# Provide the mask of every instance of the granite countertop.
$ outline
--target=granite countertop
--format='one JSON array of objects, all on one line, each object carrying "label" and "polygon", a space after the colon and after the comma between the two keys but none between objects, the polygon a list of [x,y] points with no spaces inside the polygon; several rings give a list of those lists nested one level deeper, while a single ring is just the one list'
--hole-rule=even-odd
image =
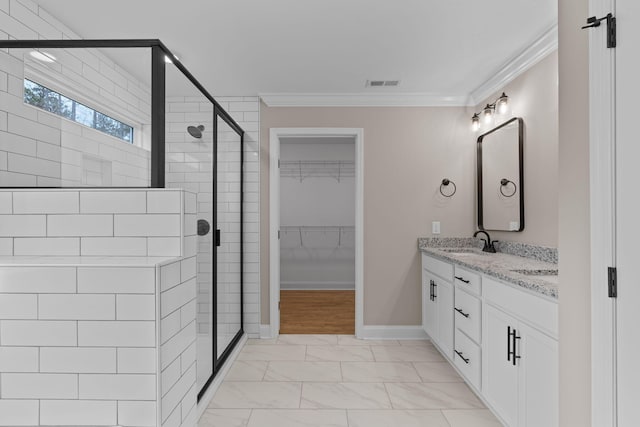
[{"label": "granite countertop", "polygon": [[[549,248],[518,244],[520,246],[528,246],[523,253],[530,256],[519,256],[512,253],[500,252],[501,248],[497,245],[498,253],[486,253],[481,251],[482,244],[480,240],[463,238],[457,239],[418,239],[418,247],[422,252],[439,259],[457,264],[463,267],[507,282],[554,299],[558,299],[557,263],[551,262],[557,259],[557,250],[554,257],[552,251],[547,251]],[[523,274],[522,269],[527,272],[536,271],[540,275]],[[501,242],[506,248],[509,243]],[[451,252],[456,250],[460,252]]]},{"label": "granite countertop", "polygon": [[49,267],[56,266],[106,267],[150,267],[162,265],[180,259],[180,257],[171,256],[147,257],[139,256],[125,257],[103,256],[0,256],[0,267],[15,267],[26,266],[30,267],[41,266],[45,266]]}]

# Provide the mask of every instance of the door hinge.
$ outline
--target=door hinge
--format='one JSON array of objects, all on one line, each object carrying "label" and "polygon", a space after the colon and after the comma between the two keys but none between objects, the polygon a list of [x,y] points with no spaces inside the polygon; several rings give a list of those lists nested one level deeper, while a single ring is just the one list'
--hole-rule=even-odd
[{"label": "door hinge", "polygon": [[611,298],[617,298],[617,268],[615,267],[608,267],[608,296]]},{"label": "door hinge", "polygon": [[280,310],[280,305],[281,305],[280,301],[278,301],[278,310]]},{"label": "door hinge", "polygon": [[582,29],[586,29],[598,27],[601,25],[601,21],[606,20],[607,28],[607,48],[615,48],[617,44],[616,18],[610,13],[602,18],[598,18],[595,16],[589,17],[587,20],[587,25],[583,26]]},{"label": "door hinge", "polygon": [[278,168],[280,168],[280,159],[278,159]]},{"label": "door hinge", "polygon": [[280,230],[278,230],[277,235],[278,240],[280,240]]}]

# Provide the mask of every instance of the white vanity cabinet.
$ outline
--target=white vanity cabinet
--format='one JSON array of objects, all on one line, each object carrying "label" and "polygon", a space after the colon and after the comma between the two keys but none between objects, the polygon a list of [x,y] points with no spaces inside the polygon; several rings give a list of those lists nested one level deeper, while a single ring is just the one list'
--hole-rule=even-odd
[{"label": "white vanity cabinet", "polygon": [[557,303],[526,289],[498,281],[491,277],[423,253],[422,260],[423,327],[432,340],[462,375],[468,384],[477,392],[508,427],[558,427],[558,380]]},{"label": "white vanity cabinet", "polygon": [[483,325],[483,342],[482,393],[486,400],[509,427],[553,427],[558,425],[558,358],[557,327],[557,304],[485,277],[483,282],[485,289],[484,320]]},{"label": "white vanity cabinet", "polygon": [[453,301],[454,296],[452,283],[453,265],[422,254],[422,274],[423,328],[432,341],[440,348],[447,358],[451,359],[453,354],[454,329],[453,324],[454,320]]}]

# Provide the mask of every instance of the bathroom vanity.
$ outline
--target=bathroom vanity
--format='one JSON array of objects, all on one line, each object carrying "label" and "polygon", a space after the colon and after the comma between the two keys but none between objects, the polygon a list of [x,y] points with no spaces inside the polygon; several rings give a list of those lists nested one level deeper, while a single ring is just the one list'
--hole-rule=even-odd
[{"label": "bathroom vanity", "polygon": [[558,426],[558,310],[557,253],[554,249],[513,243],[499,243],[497,253],[482,252],[475,239],[419,239],[422,262],[422,274],[423,328],[443,355],[459,372],[468,384],[485,402],[507,427]]}]

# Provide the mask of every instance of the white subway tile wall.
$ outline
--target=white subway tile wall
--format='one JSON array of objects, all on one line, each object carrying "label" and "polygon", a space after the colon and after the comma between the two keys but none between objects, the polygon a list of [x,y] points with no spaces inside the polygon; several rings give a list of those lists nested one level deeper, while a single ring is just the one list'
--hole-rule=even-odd
[{"label": "white subway tile wall", "polygon": [[0,201],[5,203],[3,209],[14,213],[0,216],[0,251],[1,255],[30,256],[182,256],[183,245],[191,252],[185,255],[193,256],[193,235],[189,235],[189,244],[183,243],[183,233],[191,232],[186,219],[194,217],[191,213],[183,213],[181,199],[196,197],[178,190],[137,189],[114,191],[104,189],[58,190],[20,190],[0,189]]},{"label": "white subway tile wall", "polygon": [[[86,266],[80,258],[67,258],[65,266],[50,266],[61,260],[57,257],[40,257],[41,266],[0,266],[0,425],[124,425],[136,427],[163,425],[178,420],[177,426],[194,427],[197,384],[195,380],[196,294],[196,256],[181,257],[185,216],[194,216],[195,195],[181,190],[86,190],[0,190],[0,200],[5,202],[6,217],[33,220],[44,225],[35,237],[14,237],[4,237],[11,242],[11,255],[15,256],[27,241],[37,243],[38,255],[60,254],[60,242],[69,240],[83,246],[72,255],[95,253],[117,255],[107,266]],[[154,245],[175,247],[175,261],[160,267],[117,266],[127,253],[149,255]],[[45,205],[32,196],[35,192],[53,206],[51,215]]]},{"label": "white subway tile wall", "polygon": [[[0,52],[0,148],[0,186],[8,187],[63,186],[71,187],[90,186],[149,186],[150,152],[142,141],[148,133],[150,118],[150,84],[139,80],[109,59],[108,50],[88,49],[54,49],[47,51],[57,58],[54,64],[46,64],[33,61],[26,50],[13,49],[9,52]],[[25,77],[85,104],[94,109],[133,126],[135,145],[23,103],[23,82]],[[10,0],[6,9],[0,9],[0,27],[5,38],[28,39],[80,39],[80,37],[30,0]],[[44,203],[44,199],[35,199],[35,204]],[[66,205],[60,205],[62,211]]]},{"label": "white subway tile wall", "polygon": [[[211,307],[206,303],[211,281],[211,238],[196,236],[196,220],[202,218],[212,221],[213,184],[209,172],[212,168],[211,157],[212,119],[211,104],[202,99],[185,97],[172,97],[167,99],[167,186],[184,188],[197,194],[196,199],[184,201],[194,205],[198,213],[193,219],[185,217],[184,243],[183,254],[187,256],[198,251],[197,282],[200,297],[198,303],[198,331],[205,334]],[[243,252],[245,312],[244,331],[252,338],[259,338],[259,211],[259,169],[260,165],[259,136],[259,98],[236,96],[215,98],[244,130],[244,235],[246,244]],[[218,185],[218,211],[225,213],[237,212],[240,201],[237,197],[239,189],[238,177],[239,165],[233,150],[238,138],[231,132],[219,132],[218,151],[218,175],[224,186]],[[224,288],[225,284],[234,281],[233,273],[237,266],[232,266],[228,254],[222,254],[222,259],[228,267],[218,275],[223,286],[224,298],[220,298],[219,312],[230,315],[232,322],[222,324],[230,326],[238,315],[233,312],[240,297],[232,286]],[[205,125],[202,140],[193,139],[186,131],[187,126]],[[239,231],[239,223],[233,223],[233,216],[221,216],[227,231]],[[229,320],[223,316],[221,320]]]}]

